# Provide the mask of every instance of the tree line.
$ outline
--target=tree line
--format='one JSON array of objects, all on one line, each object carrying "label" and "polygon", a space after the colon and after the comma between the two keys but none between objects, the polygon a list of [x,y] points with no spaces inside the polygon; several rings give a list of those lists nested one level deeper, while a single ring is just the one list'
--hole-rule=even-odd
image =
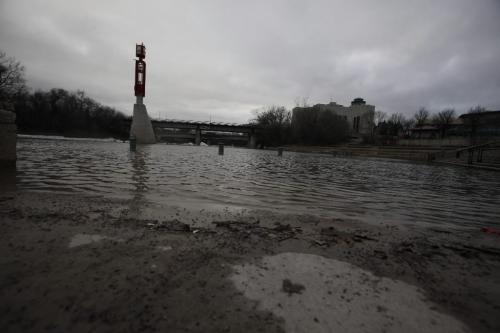
[{"label": "tree line", "polygon": [[[410,129],[415,128],[421,128],[424,126],[432,126],[437,129],[438,129],[441,137],[445,137],[454,122],[457,118],[455,109],[451,108],[446,108],[436,113],[433,113],[424,107],[420,107],[411,117],[406,117],[400,113],[395,113],[388,116],[384,111],[376,111],[375,114],[376,134],[381,135],[393,136],[404,135],[409,135]],[[479,105],[469,109],[468,113],[478,114],[484,112],[485,108]]]},{"label": "tree line", "polygon": [[[288,144],[323,145],[330,145],[345,142],[349,139],[349,124],[345,119],[330,111],[322,110],[317,106],[310,107],[304,102],[304,106],[299,108],[294,114],[282,106],[269,106],[255,112],[256,116],[252,121],[258,128],[257,137],[259,146],[276,146]],[[401,113],[388,114],[381,111],[376,111],[374,117],[375,124],[374,137],[384,137],[409,136],[411,129],[430,125],[438,130],[440,137],[444,137],[449,133],[456,118],[456,111],[452,108],[447,108],[435,113],[421,106],[411,117],[407,117]],[[468,113],[477,114],[484,112],[486,108],[477,106],[469,109]]]},{"label": "tree line", "polygon": [[71,136],[98,137],[113,137],[123,139],[128,138],[128,132],[123,124],[127,116],[113,108],[102,105],[88,96],[81,90],[72,92],[64,89],[52,89],[48,91],[40,91],[30,92],[25,84],[24,73],[24,67],[12,57],[8,57],[4,52],[0,52],[0,107],[12,109],[16,114],[16,122],[20,133],[53,134]]},{"label": "tree line", "polygon": [[261,146],[276,146],[288,144],[323,145],[328,145],[335,144],[346,141],[349,136],[349,126],[347,121],[343,118],[329,111],[321,110],[318,106],[299,108],[293,115],[293,120],[291,111],[282,106],[270,106],[257,111],[256,116],[252,123],[258,127],[257,133],[258,143]]},{"label": "tree line", "polygon": [[85,95],[83,91],[70,92],[63,89],[52,89],[49,91],[38,91],[19,95],[13,102],[17,118],[17,124],[20,132],[29,133],[50,133],[68,136],[101,137],[112,137],[124,139],[128,137],[128,131],[125,130],[124,121],[127,117],[123,114],[110,107],[102,105]]}]

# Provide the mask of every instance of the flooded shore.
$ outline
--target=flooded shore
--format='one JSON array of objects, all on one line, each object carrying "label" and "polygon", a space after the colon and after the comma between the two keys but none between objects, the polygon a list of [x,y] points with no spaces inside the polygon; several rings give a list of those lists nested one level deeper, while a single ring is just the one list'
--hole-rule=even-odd
[{"label": "flooded shore", "polygon": [[131,154],[123,143],[45,140],[21,140],[17,173],[2,176],[15,179],[13,186],[0,192],[0,279],[2,300],[0,322],[1,332],[67,332],[107,331],[126,332],[331,332],[498,332],[500,324],[497,314],[500,307],[500,235],[484,232],[482,227],[498,227],[498,180],[489,173],[392,161],[345,159],[314,155],[285,153],[282,159],[268,152],[228,148],[225,156],[218,156],[214,147],[150,146]]}]

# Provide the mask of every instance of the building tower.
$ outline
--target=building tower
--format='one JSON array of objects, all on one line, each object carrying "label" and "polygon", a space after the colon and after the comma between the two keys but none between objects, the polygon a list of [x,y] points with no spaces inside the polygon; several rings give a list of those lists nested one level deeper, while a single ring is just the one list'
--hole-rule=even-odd
[{"label": "building tower", "polygon": [[138,143],[148,144],[155,143],[156,140],[151,121],[147,113],[146,107],[143,103],[143,99],[145,96],[146,72],[146,64],[144,60],[146,53],[145,46],[136,44],[136,57],[139,58],[135,60],[135,83],[134,88],[136,99],[133,110],[133,117],[130,132],[130,136],[135,138]]}]

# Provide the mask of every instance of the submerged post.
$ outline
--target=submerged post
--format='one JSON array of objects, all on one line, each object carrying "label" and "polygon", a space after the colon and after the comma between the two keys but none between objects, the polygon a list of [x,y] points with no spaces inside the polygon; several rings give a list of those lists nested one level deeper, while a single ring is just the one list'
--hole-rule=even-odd
[{"label": "submerged post", "polygon": [[224,145],[223,143],[219,143],[219,150],[218,148],[219,155],[224,155]]},{"label": "submerged post", "polygon": [[146,107],[143,103],[143,99],[145,96],[146,72],[146,64],[144,59],[146,55],[145,46],[136,44],[136,57],[139,58],[135,60],[135,83],[134,88],[136,99],[133,110],[133,117],[130,131],[130,135],[136,138],[137,143],[149,144],[150,143],[155,143],[156,140],[151,121],[147,113]]},{"label": "submerged post", "polygon": [[131,135],[129,140],[130,142],[130,149],[131,151],[135,151],[136,149],[136,140],[135,136]]},{"label": "submerged post", "polygon": [[483,148],[481,148],[478,150],[477,161],[478,162],[482,162],[483,152]]},{"label": "submerged post", "polygon": [[251,132],[248,135],[248,147],[253,149],[256,148],[256,139],[255,130],[252,128]]},{"label": "submerged post", "polygon": [[195,145],[199,146],[201,143],[201,130],[199,125],[198,125],[195,131]]},{"label": "submerged post", "polygon": [[280,156],[280,158],[283,154],[283,149],[284,148],[280,147],[278,149],[278,156]]}]

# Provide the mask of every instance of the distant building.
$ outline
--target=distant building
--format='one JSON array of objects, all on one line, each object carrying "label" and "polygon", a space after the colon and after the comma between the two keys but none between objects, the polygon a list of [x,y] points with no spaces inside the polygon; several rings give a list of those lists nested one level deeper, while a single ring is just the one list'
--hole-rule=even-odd
[{"label": "distant building", "polygon": [[500,111],[482,111],[463,114],[445,126],[429,121],[422,125],[410,129],[409,137],[399,140],[399,144],[407,145],[452,146],[463,146],[480,144],[500,140]]},{"label": "distant building", "polygon": [[456,135],[457,131],[460,131],[463,126],[463,121],[460,117],[452,120],[452,122],[448,124],[445,133],[439,125],[434,123],[430,120],[425,123],[421,125],[415,126],[409,130],[409,134],[410,138],[415,139],[438,139],[445,135]]},{"label": "distant building", "polygon": [[297,107],[293,109],[293,115],[299,112],[307,112],[307,109],[316,108],[322,111],[329,111],[344,118],[349,123],[350,131],[350,135],[353,137],[371,136],[374,128],[374,122],[375,106],[366,104],[366,102],[361,98],[355,98],[348,107],[332,102],[325,104],[317,104],[312,107]]},{"label": "distant building", "polygon": [[482,111],[484,112],[462,114],[459,118],[462,119],[465,128],[469,129],[469,134],[474,134],[480,136],[495,136],[500,137],[500,111]]}]

